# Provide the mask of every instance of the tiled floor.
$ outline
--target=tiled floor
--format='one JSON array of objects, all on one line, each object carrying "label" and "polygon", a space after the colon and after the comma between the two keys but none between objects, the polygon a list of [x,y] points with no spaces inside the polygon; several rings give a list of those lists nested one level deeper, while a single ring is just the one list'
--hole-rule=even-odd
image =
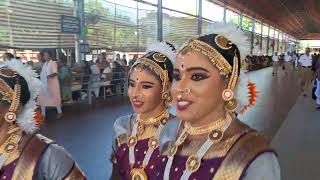
[{"label": "tiled floor", "polygon": [[[105,180],[111,173],[112,166],[108,159],[111,153],[112,135],[112,127],[113,123],[117,117],[131,113],[131,109],[126,97],[109,98],[105,101],[97,101],[91,106],[82,104],[64,108],[65,114],[63,120],[55,120],[55,114],[51,111],[47,114],[50,116],[41,131],[45,135],[56,140],[57,143],[63,146],[69,151],[85,172],[90,180]],[[299,91],[296,72],[292,72],[287,76],[280,74],[276,77],[273,77],[271,68],[261,70],[242,74],[241,80],[239,84],[239,97],[241,104],[245,103],[247,94],[246,85],[248,81],[252,81],[257,84],[257,88],[260,93],[256,106],[249,110],[244,114],[239,116],[240,119],[254,128],[262,132],[271,139],[275,134],[285,119],[288,113],[296,101]]]},{"label": "tiled floor", "polygon": [[310,96],[306,98],[300,96],[297,102],[288,115],[288,116],[275,136],[272,141],[272,145],[277,151],[281,168],[283,180],[311,180],[320,179],[320,173],[319,168],[320,158],[319,154],[320,150],[319,142],[320,128],[320,111],[315,109],[315,102],[311,100]]}]

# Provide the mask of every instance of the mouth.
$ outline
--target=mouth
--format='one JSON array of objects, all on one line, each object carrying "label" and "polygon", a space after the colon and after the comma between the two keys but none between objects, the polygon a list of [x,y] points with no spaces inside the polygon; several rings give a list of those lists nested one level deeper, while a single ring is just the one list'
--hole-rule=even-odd
[{"label": "mouth", "polygon": [[144,102],[137,100],[132,100],[132,105],[136,108],[141,108],[144,104]]},{"label": "mouth", "polygon": [[186,100],[178,100],[177,103],[177,110],[182,111],[187,110],[185,109],[189,109],[188,108],[193,102]]}]

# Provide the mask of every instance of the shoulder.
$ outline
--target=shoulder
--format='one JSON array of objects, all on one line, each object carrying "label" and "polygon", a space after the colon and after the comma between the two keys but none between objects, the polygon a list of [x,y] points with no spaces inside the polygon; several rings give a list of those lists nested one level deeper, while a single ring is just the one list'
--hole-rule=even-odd
[{"label": "shoulder", "polygon": [[128,115],[117,118],[113,126],[113,135],[114,135],[113,139],[116,139],[118,144],[123,144],[121,143],[126,141],[126,139],[127,135],[131,133],[131,122],[132,124],[131,118],[132,120],[135,116],[134,114],[132,115]]},{"label": "shoulder", "polygon": [[[50,144],[49,143],[47,148],[43,153],[43,154],[38,163],[38,167],[36,173],[36,177],[40,179],[63,179],[70,171],[74,165],[75,163],[70,154],[62,147],[56,144]],[[44,138],[43,136],[40,138]]]},{"label": "shoulder", "polygon": [[216,175],[218,177],[223,177],[227,173],[230,167],[237,168],[232,175],[234,179],[238,179],[243,176],[246,171],[255,159],[265,153],[269,153],[275,155],[275,153],[264,136],[255,131],[244,124],[237,120],[236,120],[231,127],[231,134],[235,134],[235,132],[243,132],[240,137],[236,140],[228,152],[223,162]]},{"label": "shoulder", "polygon": [[169,149],[171,145],[175,142],[178,136],[181,122],[180,120],[176,118],[172,118],[167,122],[160,135],[159,139],[160,143],[159,148],[160,146],[160,151],[163,153]]},{"label": "shoulder", "polygon": [[267,179],[280,180],[281,178],[280,166],[276,154],[272,152],[265,152],[256,157],[250,164],[248,167],[248,169],[244,172],[243,177],[244,180],[264,179]]}]

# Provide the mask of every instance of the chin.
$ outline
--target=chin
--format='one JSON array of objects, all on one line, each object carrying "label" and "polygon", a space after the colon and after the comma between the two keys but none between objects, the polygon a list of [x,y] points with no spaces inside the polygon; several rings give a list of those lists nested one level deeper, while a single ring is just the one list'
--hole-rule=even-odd
[{"label": "chin", "polygon": [[195,117],[191,114],[187,112],[181,112],[177,111],[177,115],[178,119],[182,120],[183,121],[189,122],[195,119]]}]

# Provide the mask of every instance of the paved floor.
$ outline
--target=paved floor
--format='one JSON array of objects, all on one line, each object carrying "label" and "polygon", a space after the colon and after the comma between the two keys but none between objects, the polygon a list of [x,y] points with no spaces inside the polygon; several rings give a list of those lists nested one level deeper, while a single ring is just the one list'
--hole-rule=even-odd
[{"label": "paved floor", "polygon": [[320,179],[320,173],[319,168],[320,158],[319,154],[320,150],[319,139],[320,131],[320,111],[315,109],[315,102],[311,100],[310,96],[306,98],[300,96],[295,106],[293,107],[285,121],[272,141],[272,145],[277,151],[281,168],[283,180],[311,180]]},{"label": "paved floor", "polygon": [[[110,175],[112,167],[109,158],[111,152],[112,136],[112,124],[117,117],[131,113],[131,109],[126,97],[109,98],[105,101],[97,101],[91,106],[82,104],[64,108],[65,114],[63,120],[55,120],[55,114],[52,110],[48,114],[49,118],[43,127],[41,131],[44,135],[56,140],[57,143],[63,146],[69,151],[85,172],[90,180],[105,180]],[[277,132],[286,117],[288,113],[295,103],[299,93],[296,77],[296,73],[292,72],[287,76],[280,74],[276,77],[271,76],[272,70],[271,68],[243,74],[242,75],[238,91],[242,94],[239,98],[241,103],[245,103],[247,99],[246,83],[249,81],[255,82],[260,93],[255,107],[249,110],[244,114],[239,116],[240,119],[254,128],[262,132],[271,139]]]}]

